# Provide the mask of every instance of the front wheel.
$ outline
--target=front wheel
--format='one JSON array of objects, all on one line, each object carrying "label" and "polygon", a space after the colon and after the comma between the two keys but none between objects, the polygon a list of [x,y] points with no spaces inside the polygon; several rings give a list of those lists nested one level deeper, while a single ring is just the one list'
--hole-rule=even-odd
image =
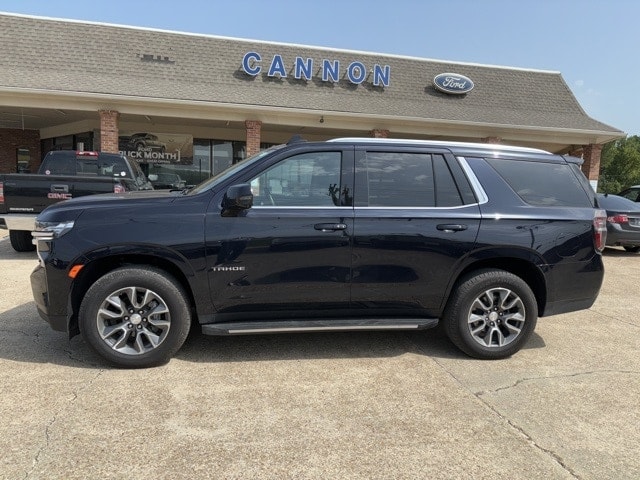
[{"label": "front wheel", "polygon": [[640,246],[624,246],[623,248],[628,252],[632,253],[636,253],[640,251]]},{"label": "front wheel", "polygon": [[191,316],[186,294],[180,284],[176,280],[160,270],[149,267],[124,267],[115,270],[98,279],[88,290],[82,302],[79,312],[79,324],[82,335],[87,343],[102,357],[116,366],[134,368],[151,367],[166,363],[182,346],[187,337],[191,323]]},{"label": "front wheel", "polygon": [[519,277],[506,271],[486,269],[471,273],[461,279],[455,288],[444,313],[443,320],[445,331],[452,342],[465,353],[478,359],[498,359],[507,357],[520,350],[534,331],[538,315],[536,299],[528,284]]}]

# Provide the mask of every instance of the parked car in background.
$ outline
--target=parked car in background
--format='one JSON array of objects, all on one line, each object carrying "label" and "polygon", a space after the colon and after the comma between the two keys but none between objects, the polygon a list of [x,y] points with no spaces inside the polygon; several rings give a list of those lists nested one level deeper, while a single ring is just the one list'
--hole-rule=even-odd
[{"label": "parked car in background", "polygon": [[157,173],[155,174],[149,174],[149,179],[155,189],[181,189],[185,188],[186,182],[178,174],[170,173]]},{"label": "parked car in background", "polygon": [[605,209],[607,213],[607,246],[622,246],[627,252],[636,252],[640,251],[640,204],[620,196],[607,194],[598,194],[598,202],[600,207]]},{"label": "parked car in background", "polygon": [[618,193],[617,195],[628,199],[634,202],[640,202],[640,185],[634,185]]}]

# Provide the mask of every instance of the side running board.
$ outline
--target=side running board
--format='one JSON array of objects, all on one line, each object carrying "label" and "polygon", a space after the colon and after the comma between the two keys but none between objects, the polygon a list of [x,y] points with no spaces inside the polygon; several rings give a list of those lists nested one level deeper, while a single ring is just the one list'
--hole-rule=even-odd
[{"label": "side running board", "polygon": [[302,320],[268,321],[231,322],[208,324],[202,325],[202,333],[206,335],[233,335],[274,333],[317,332],[369,330],[418,330],[432,328],[438,325],[438,318],[414,318],[386,319],[377,318],[373,319]]}]

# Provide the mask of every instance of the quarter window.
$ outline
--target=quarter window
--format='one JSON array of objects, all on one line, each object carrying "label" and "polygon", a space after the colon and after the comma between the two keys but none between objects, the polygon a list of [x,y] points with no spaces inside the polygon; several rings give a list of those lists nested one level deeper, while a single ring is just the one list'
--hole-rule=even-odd
[{"label": "quarter window", "polygon": [[487,159],[487,161],[512,188],[522,200],[531,205],[540,206],[558,206],[589,207],[593,206],[581,184],[569,164],[551,163],[531,161],[524,161],[500,159]]},{"label": "quarter window", "polygon": [[341,152],[311,152],[293,156],[281,161],[250,181],[254,200],[254,206],[293,206],[316,207],[328,207],[341,205],[340,193]]}]

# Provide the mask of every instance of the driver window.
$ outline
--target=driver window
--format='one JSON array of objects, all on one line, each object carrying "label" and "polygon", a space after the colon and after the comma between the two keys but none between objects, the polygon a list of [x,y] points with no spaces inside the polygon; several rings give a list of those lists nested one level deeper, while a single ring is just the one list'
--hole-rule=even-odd
[{"label": "driver window", "polygon": [[328,207],[340,205],[340,186],[341,152],[311,152],[290,157],[269,168],[251,181],[251,186],[254,197],[254,206],[293,206]]}]

